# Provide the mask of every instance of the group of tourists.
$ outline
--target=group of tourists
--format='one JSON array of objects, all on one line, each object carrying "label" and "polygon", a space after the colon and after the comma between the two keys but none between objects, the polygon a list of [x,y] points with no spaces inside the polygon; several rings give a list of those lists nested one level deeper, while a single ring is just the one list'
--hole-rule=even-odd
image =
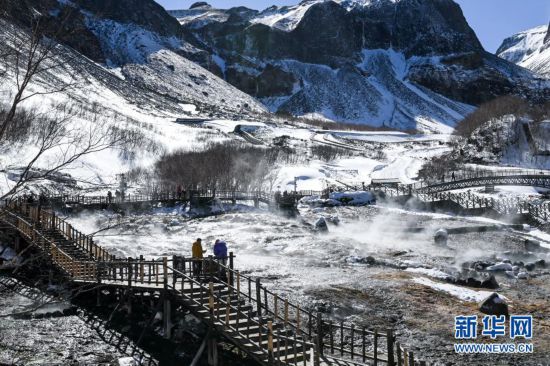
[{"label": "group of tourists", "polygon": [[[124,193],[118,190],[115,191],[115,196],[116,202],[119,202],[124,201]],[[108,203],[112,203],[113,201],[113,195],[111,191],[108,191],[107,194],[107,201]]]},{"label": "group of tourists", "polygon": [[182,185],[178,185],[176,189],[176,199],[181,200],[186,198],[186,191],[184,191]]},{"label": "group of tourists", "polygon": [[[202,239],[198,238],[192,245],[192,258],[194,259],[193,264],[193,276],[200,276],[203,271],[203,262],[204,254],[208,251],[203,248],[202,243]],[[221,240],[217,239],[214,244],[213,251],[214,257],[218,263],[222,265],[220,272],[224,272],[223,266],[226,266],[228,254],[226,241]]]}]

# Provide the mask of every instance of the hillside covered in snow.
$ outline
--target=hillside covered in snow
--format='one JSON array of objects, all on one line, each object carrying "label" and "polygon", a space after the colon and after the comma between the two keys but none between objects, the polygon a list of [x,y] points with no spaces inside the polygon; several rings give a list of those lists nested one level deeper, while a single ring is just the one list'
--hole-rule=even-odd
[{"label": "hillside covered in snow", "polygon": [[547,104],[543,106],[532,106],[529,101],[513,97],[503,97],[484,104],[476,111],[458,124],[452,144],[453,150],[449,156],[450,160],[454,163],[465,164],[477,164],[502,167],[515,167],[545,169],[550,168],[550,147],[548,141],[550,141],[550,106]]},{"label": "hillside covered in snow", "polygon": [[500,57],[532,71],[546,78],[550,78],[550,30],[548,25],[543,25],[516,34],[504,40],[502,44],[499,48],[496,53]]},{"label": "hillside covered in snow", "polygon": [[307,0],[293,6],[273,7],[260,11],[240,7],[229,9],[216,9],[203,2],[195,4],[191,9],[169,11],[183,26],[185,39],[195,47],[208,53],[211,58],[201,64],[240,89],[262,101],[270,110],[323,119],[390,127],[404,130],[445,131],[473,110],[475,106],[500,95],[517,94],[540,100],[548,97],[549,85],[538,81],[534,74],[486,52],[465,19],[459,6],[451,0],[430,1],[392,0],[361,1],[357,0]]},{"label": "hillside covered in snow", "polygon": [[[92,84],[106,92],[115,92],[143,109],[159,112],[168,112],[181,117],[191,115],[224,117],[253,115],[264,112],[265,108],[253,98],[238,90],[189,59],[201,53],[183,40],[178,23],[160,6],[152,0],[126,1],[45,1],[30,0],[30,6],[41,15],[46,32],[60,43],[60,57],[68,57],[78,70],[73,75],[77,78],[92,76],[81,88],[86,88]],[[23,34],[28,21],[28,11],[23,2],[8,2],[7,21],[0,29],[2,41],[8,45],[13,34]],[[60,33],[58,24],[62,24],[65,30]],[[51,77],[57,78],[53,71]],[[132,12],[126,11],[131,6]]]}]

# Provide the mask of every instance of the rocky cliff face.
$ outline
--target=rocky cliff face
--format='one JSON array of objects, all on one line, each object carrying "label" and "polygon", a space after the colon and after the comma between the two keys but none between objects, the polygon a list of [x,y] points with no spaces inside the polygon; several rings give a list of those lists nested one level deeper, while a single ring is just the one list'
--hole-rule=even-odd
[{"label": "rocky cliff face", "polygon": [[[177,116],[184,116],[195,110],[201,115],[237,118],[250,117],[266,111],[264,107],[252,97],[240,91],[195,63],[210,58],[206,52],[197,49],[182,39],[183,30],[178,22],[153,0],[74,0],[68,1],[46,0],[0,0],[0,20],[6,29],[0,29],[0,37],[9,39],[8,25],[22,33],[29,27],[30,13],[40,19],[41,30],[64,45],[72,48],[75,68],[75,78],[86,80],[83,90],[96,84],[107,93],[113,92],[129,100],[140,97],[139,108],[167,110]],[[47,75],[54,80],[56,75]],[[89,59],[99,64],[93,64]]]},{"label": "rocky cliff face", "polygon": [[502,44],[496,52],[498,56],[502,58],[532,71],[546,78],[550,78],[550,26],[543,25],[516,34],[504,40]]},{"label": "rocky cliff face", "polygon": [[202,3],[192,9],[170,12],[182,24],[186,39],[197,48],[207,51],[211,56],[203,65],[244,91],[260,99],[272,110],[379,126],[428,129],[451,126],[476,105],[500,95],[519,94],[539,100],[549,95],[532,85],[534,78],[531,73],[485,52],[475,34],[466,21],[459,6],[451,0],[310,0],[291,7],[272,7],[261,12],[243,8],[221,10]]}]

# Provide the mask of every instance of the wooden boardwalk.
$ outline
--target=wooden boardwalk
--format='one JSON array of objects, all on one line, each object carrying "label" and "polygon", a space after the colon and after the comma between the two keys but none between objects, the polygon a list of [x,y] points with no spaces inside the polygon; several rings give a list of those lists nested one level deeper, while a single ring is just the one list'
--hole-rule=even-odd
[{"label": "wooden boardwalk", "polygon": [[326,192],[306,191],[291,192],[286,195],[279,195],[267,192],[259,191],[235,191],[206,189],[204,190],[196,190],[179,193],[173,192],[138,194],[127,195],[123,198],[109,198],[105,196],[73,195],[53,196],[42,197],[43,203],[57,207],[69,206],[70,207],[80,207],[92,209],[99,209],[113,207],[119,207],[119,208],[140,206],[144,205],[149,206],[160,203],[165,204],[176,204],[180,203],[203,204],[208,203],[215,199],[225,202],[230,202],[234,204],[241,202],[253,202],[257,208],[261,202],[271,207],[294,207],[301,198],[317,194],[321,195]]},{"label": "wooden boardwalk", "polygon": [[[521,170],[507,170],[505,171],[460,171],[455,173],[455,178],[445,182],[436,182],[408,184],[395,183],[371,185],[367,188],[372,191],[382,193],[382,196],[395,198],[400,197],[413,197],[423,202],[436,202],[445,201],[452,202],[460,206],[465,210],[484,209],[489,209],[503,216],[514,215],[524,215],[539,223],[547,223],[550,219],[550,203],[543,200],[528,200],[518,197],[484,197],[474,192],[470,192],[469,189],[479,187],[488,187],[494,189],[495,186],[524,186],[550,189],[550,176],[547,171]],[[460,192],[450,192],[454,190],[463,190]]]},{"label": "wooden boardwalk", "polygon": [[465,189],[477,187],[496,186],[526,186],[550,189],[550,175],[542,174],[532,174],[528,175],[520,174],[515,175],[483,175],[468,177],[470,176],[456,176],[454,180],[426,185],[415,186],[415,190],[422,193],[438,193],[452,190]]},{"label": "wooden boardwalk", "polygon": [[[218,340],[231,343],[262,365],[297,365],[310,366],[333,365],[425,365],[425,361],[418,361],[413,353],[402,348],[391,330],[375,330],[348,324],[331,322],[320,314],[303,309],[264,287],[259,280],[243,275],[234,268],[234,256],[221,260],[210,257],[202,260],[203,270],[200,276],[193,275],[193,260],[185,257],[163,258],[159,260],[147,260],[143,258],[117,258],[98,245],[88,236],[76,230],[69,224],[50,211],[22,202],[12,202],[2,210],[0,218],[3,223],[15,230],[31,245],[50,257],[51,263],[73,283],[134,291],[134,295],[155,292],[164,294],[164,333],[167,338],[171,337],[172,323],[172,309],[184,308],[191,312],[207,326]],[[209,363],[217,366],[217,346],[209,342]]]},{"label": "wooden boardwalk", "polygon": [[525,215],[538,222],[545,223],[549,221],[550,217],[550,203],[538,200],[530,201],[517,197],[501,197],[497,198],[491,197],[483,197],[475,193],[469,192],[427,192],[420,190],[414,189],[413,185],[404,185],[400,184],[392,187],[385,186],[369,187],[370,190],[383,193],[385,197],[395,198],[400,197],[413,197],[423,202],[437,202],[446,201],[455,203],[465,210],[485,209],[489,209],[503,216],[516,215]]}]

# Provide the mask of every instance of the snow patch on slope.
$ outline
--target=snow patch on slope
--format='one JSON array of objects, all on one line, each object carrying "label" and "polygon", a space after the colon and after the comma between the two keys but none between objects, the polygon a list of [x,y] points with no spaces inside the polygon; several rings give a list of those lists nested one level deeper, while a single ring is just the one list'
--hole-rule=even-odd
[{"label": "snow patch on slope", "polygon": [[220,23],[227,21],[229,17],[229,14],[222,10],[214,9],[207,7],[203,7],[199,8],[192,9],[174,10],[169,10],[168,13],[174,17],[183,25],[190,24],[192,28],[199,28],[203,27],[208,24],[217,22]]},{"label": "snow patch on slope", "polygon": [[286,60],[277,62],[285,71],[294,74],[295,78],[301,81],[301,86],[296,89],[293,94],[275,101],[271,98],[262,101],[272,109],[287,111],[302,116],[315,114],[323,119],[371,125],[377,127],[389,127],[404,130],[414,129],[434,133],[450,133],[456,123],[472,111],[473,107],[453,101],[409,81],[407,75],[410,65],[422,62],[438,62],[431,58],[421,59],[407,59],[400,51],[380,50],[363,50],[363,60],[355,66],[346,66],[335,70],[323,65],[309,64],[293,60]]},{"label": "snow patch on slope", "polygon": [[301,21],[303,17],[310,8],[320,1],[311,1],[300,3],[299,5],[288,7],[272,7],[259,14],[256,18],[252,19],[250,23],[258,24],[262,24],[288,32],[294,30]]},{"label": "snow patch on slope", "polygon": [[430,287],[436,290],[447,293],[463,301],[468,302],[474,302],[478,303],[484,300],[488,297],[494,292],[488,291],[474,290],[449,284],[437,282],[430,280],[426,278],[414,278],[413,280],[415,283]]}]

